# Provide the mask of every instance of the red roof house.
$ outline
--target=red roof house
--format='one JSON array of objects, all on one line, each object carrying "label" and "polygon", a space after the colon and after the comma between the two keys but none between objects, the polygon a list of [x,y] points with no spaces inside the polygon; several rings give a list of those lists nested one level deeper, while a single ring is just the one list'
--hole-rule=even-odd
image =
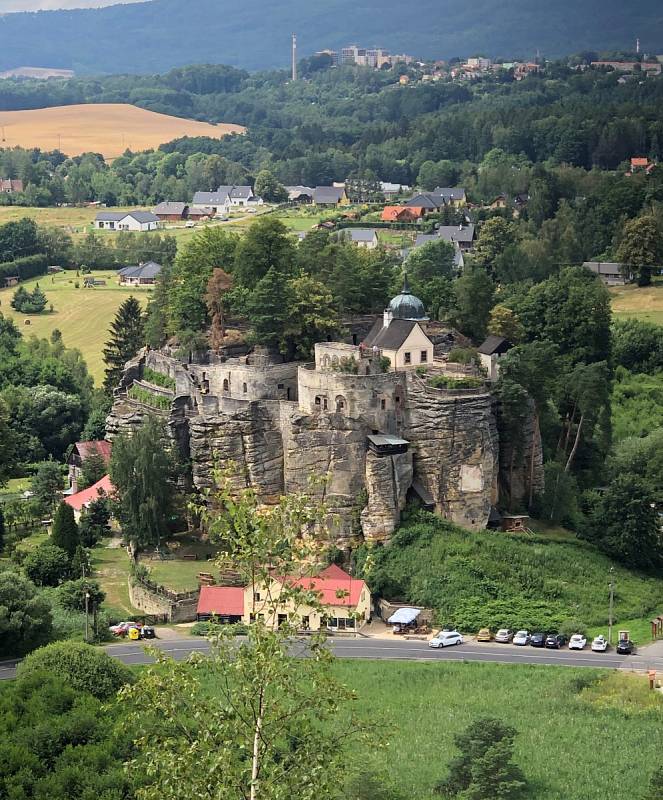
[{"label": "red roof house", "polygon": [[109,475],[105,475],[101,480],[86,489],[64,498],[64,502],[73,508],[76,515],[80,515],[83,509],[87,508],[92,503],[104,495],[109,496],[115,491]]},{"label": "red roof house", "polygon": [[222,620],[240,622],[244,612],[244,595],[245,591],[243,587],[209,586],[202,586],[197,608],[197,620],[207,620],[214,616]]},{"label": "red roof house", "polygon": [[420,207],[394,206],[387,206],[382,210],[381,220],[385,222],[408,222],[415,221],[419,218],[424,216],[424,209]]}]

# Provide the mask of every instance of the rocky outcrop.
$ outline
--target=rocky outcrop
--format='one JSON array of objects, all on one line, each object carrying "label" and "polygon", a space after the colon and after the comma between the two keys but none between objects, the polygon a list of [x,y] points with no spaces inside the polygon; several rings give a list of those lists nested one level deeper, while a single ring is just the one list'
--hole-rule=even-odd
[{"label": "rocky outcrop", "polygon": [[[500,438],[499,473],[499,496],[502,507],[514,510],[523,509],[528,507],[531,483],[532,496],[538,494],[544,490],[543,452],[541,437],[534,411],[534,403],[530,401],[528,410],[521,428],[518,442],[514,445],[505,437]],[[495,416],[499,419],[499,411],[495,407]]]},{"label": "rocky outcrop", "polygon": [[[284,483],[286,492],[312,492],[324,502],[329,511],[332,533],[338,547],[347,547],[362,534],[357,521],[365,501],[364,490],[364,480],[367,436],[370,431],[362,421],[334,413],[320,413],[305,415],[295,411],[283,419]],[[311,485],[310,478],[322,478],[321,483]]]},{"label": "rocky outcrop", "polygon": [[405,508],[408,491],[412,485],[413,473],[412,452],[388,456],[379,456],[369,450],[366,459],[365,482],[368,503],[361,513],[361,526],[364,539],[369,542],[387,542],[399,524],[401,511]]},{"label": "rocky outcrop", "polygon": [[236,488],[254,487],[265,503],[276,502],[284,491],[283,466],[283,447],[281,433],[273,417],[266,407],[266,403],[249,403],[246,408],[232,413],[192,417],[189,422],[189,433],[193,483],[199,489],[210,488],[213,484],[213,470],[216,464],[232,463]]},{"label": "rocky outcrop", "polygon": [[459,524],[474,529],[484,528],[487,522],[491,506],[496,500],[498,464],[498,438],[490,394],[473,391],[434,389],[413,374],[408,379],[408,397],[405,436],[411,443],[415,479],[432,498],[437,512]]}]

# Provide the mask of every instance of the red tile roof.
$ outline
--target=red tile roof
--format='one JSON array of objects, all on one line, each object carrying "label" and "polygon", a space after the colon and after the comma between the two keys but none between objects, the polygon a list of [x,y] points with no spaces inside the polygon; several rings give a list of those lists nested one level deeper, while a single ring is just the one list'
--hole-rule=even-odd
[{"label": "red tile roof", "polygon": [[197,608],[197,614],[214,614],[220,616],[242,616],[244,612],[244,589],[239,587],[202,586]]},{"label": "red tile roof", "polygon": [[649,159],[645,157],[635,157],[631,158],[631,162],[632,166],[637,167],[647,167],[649,164]]},{"label": "red tile roof", "polygon": [[93,454],[97,454],[101,455],[107,465],[110,460],[112,447],[110,442],[103,440],[97,441],[77,442],[74,446],[74,448],[78,453],[82,461],[84,461]]},{"label": "red tile roof", "polygon": [[110,476],[106,475],[96,483],[84,490],[65,498],[64,502],[73,508],[74,510],[79,511],[93,502],[98,499],[101,494],[111,495],[114,491],[114,487],[111,481]]},{"label": "red tile roof", "polygon": [[297,579],[294,584],[301,588],[318,592],[320,596],[320,602],[324,605],[354,607],[358,604],[365,582],[351,576],[336,565],[332,565],[321,571],[317,577]]}]

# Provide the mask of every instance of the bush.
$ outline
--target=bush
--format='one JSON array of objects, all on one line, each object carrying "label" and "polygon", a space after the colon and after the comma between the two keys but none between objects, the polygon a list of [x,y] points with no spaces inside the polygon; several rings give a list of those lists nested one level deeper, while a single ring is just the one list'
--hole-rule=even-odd
[{"label": "bush", "polygon": [[440,375],[430,378],[429,384],[434,388],[453,390],[464,389],[473,389],[483,387],[485,382],[480,378],[470,376],[461,378],[457,378]]},{"label": "bush", "polygon": [[[199,636],[208,636],[220,627],[219,623],[209,620],[211,621],[201,621],[194,624],[191,629],[192,635]],[[227,630],[232,629],[232,631],[236,636],[244,635],[249,631],[246,625],[242,623],[237,623],[231,626],[225,625],[223,629]]]},{"label": "bush", "polygon": [[48,259],[46,255],[42,254],[37,254],[16,259],[12,261],[0,263],[0,281],[8,277],[18,276],[21,281],[46,274],[48,265]]},{"label": "bush", "polygon": [[70,570],[70,558],[66,551],[59,547],[48,542],[44,542],[27,555],[23,561],[23,568],[28,578],[39,586],[57,586],[61,581],[69,576]]},{"label": "bush", "polygon": [[22,679],[34,672],[42,671],[66,678],[68,685],[77,690],[87,692],[102,700],[112,697],[125,684],[132,682],[133,677],[129,668],[101,651],[87,644],[72,642],[57,642],[41,648],[30,655],[19,665],[18,676]]},{"label": "bush", "polygon": [[91,612],[102,604],[106,596],[97,581],[85,578],[68,581],[62,584],[57,591],[59,604],[65,609],[79,611],[85,611],[86,594],[89,594],[88,605],[88,611]]},{"label": "bush", "polygon": [[132,385],[128,391],[128,396],[133,399],[145,405],[162,410],[170,410],[172,402],[172,398],[166,396],[158,395],[140,386]]},{"label": "bush", "polygon": [[477,349],[471,348],[456,347],[451,349],[447,357],[447,362],[456,363],[467,365],[479,362]]},{"label": "bush", "polygon": [[174,390],[176,387],[176,381],[169,376],[154,370],[146,366],[143,371],[143,380],[161,387]]}]

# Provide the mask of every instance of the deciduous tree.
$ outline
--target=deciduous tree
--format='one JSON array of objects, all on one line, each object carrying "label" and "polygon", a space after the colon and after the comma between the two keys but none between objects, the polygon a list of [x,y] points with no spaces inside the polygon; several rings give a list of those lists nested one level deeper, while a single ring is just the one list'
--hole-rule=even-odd
[{"label": "deciduous tree", "polygon": [[21,574],[10,569],[0,572],[0,656],[19,656],[48,641],[52,630],[52,618],[50,606],[46,600],[38,594],[34,584]]}]

